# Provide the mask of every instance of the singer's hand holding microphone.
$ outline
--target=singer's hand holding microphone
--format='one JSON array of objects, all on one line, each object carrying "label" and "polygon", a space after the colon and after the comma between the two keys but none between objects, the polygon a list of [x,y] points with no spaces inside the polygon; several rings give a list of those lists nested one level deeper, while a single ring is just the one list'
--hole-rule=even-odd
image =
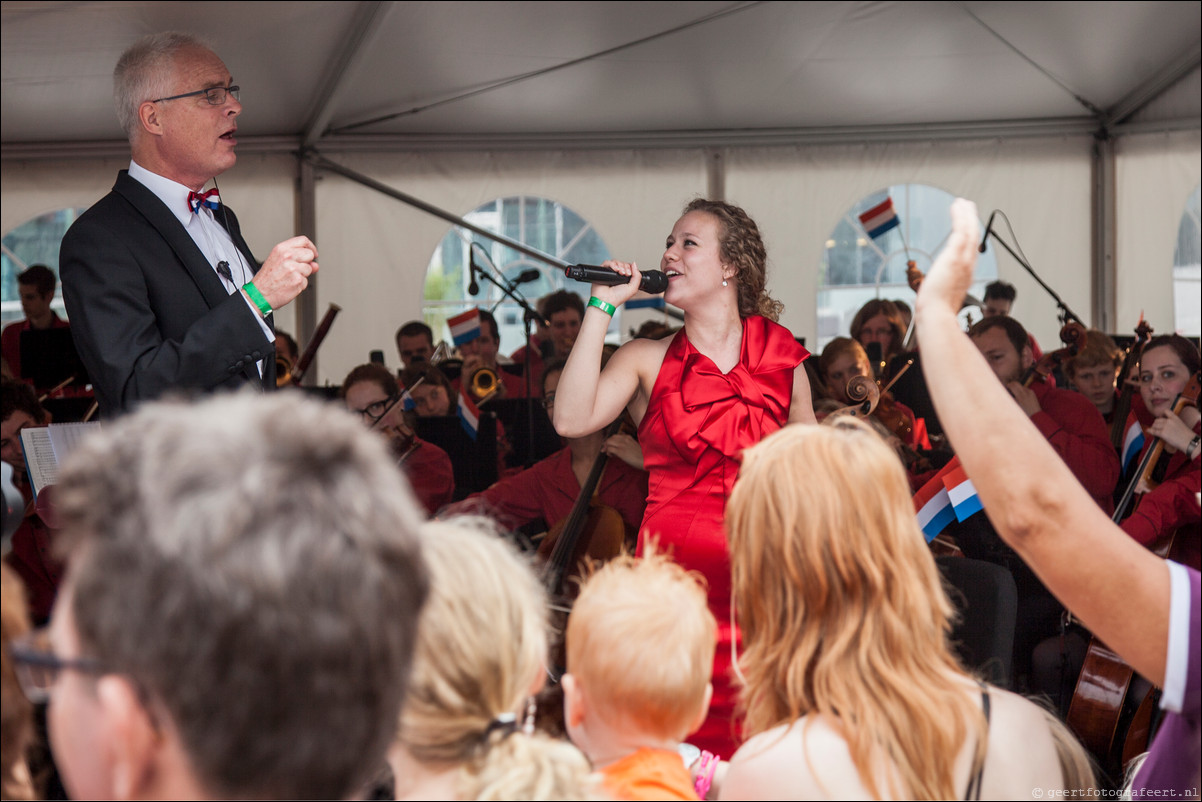
[{"label": "singer's hand holding microphone", "polygon": [[617,307],[625,303],[640,291],[655,294],[665,292],[668,283],[666,275],[659,271],[640,271],[636,263],[613,260],[606,260],[601,266],[577,265],[565,269],[565,273],[568,278],[591,283],[591,294],[599,299]]}]

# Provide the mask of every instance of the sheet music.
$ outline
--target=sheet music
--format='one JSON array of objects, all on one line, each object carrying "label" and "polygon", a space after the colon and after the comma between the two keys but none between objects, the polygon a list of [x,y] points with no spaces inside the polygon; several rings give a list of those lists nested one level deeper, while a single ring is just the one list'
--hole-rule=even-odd
[{"label": "sheet music", "polygon": [[43,427],[28,427],[19,432],[25,459],[26,469],[35,498],[44,487],[55,484],[58,478],[59,463],[69,455],[86,435],[100,426],[99,422],[53,424]]}]

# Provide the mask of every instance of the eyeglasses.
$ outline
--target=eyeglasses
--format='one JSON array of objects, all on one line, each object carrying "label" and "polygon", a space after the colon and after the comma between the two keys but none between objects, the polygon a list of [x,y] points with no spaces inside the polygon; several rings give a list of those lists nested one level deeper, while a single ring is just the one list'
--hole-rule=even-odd
[{"label": "eyeglasses", "polygon": [[203,95],[208,104],[214,106],[221,106],[226,103],[227,97],[232,96],[235,101],[239,100],[240,87],[235,85],[226,87],[221,86],[198,90],[177,95],[151,100],[155,103]]},{"label": "eyeglasses", "polygon": [[96,676],[110,673],[101,661],[89,658],[64,659],[54,654],[51,648],[47,631],[39,628],[12,641],[9,648],[16,676],[24,694],[32,704],[46,704],[49,700],[51,691],[57,682],[60,673],[65,670],[72,670]]},{"label": "eyeglasses", "polygon": [[366,418],[373,424],[379,421],[396,399],[395,394],[386,399],[372,403],[361,409],[355,409],[351,411]]}]

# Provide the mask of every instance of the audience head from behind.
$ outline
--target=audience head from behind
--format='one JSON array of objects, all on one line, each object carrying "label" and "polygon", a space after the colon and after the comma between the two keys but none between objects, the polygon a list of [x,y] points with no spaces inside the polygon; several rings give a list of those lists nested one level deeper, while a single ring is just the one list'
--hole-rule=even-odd
[{"label": "audience head from behind", "polygon": [[389,761],[396,779],[397,799],[580,799],[589,792],[588,760],[569,744],[532,732],[532,700],[545,683],[548,636],[547,602],[543,589],[528,563],[495,533],[495,525],[485,519],[463,517],[425,523],[423,549],[431,581],[431,593],[421,618],[414,666]]},{"label": "audience head from behind", "polygon": [[415,643],[418,615],[429,584],[417,537],[421,519],[412,495],[380,440],[343,411],[287,393],[267,397],[240,393],[189,405],[175,401],[151,404],[84,439],[63,467],[56,497],[69,566],[50,627],[47,657],[62,666],[49,683],[49,731],[57,765],[73,798],[344,798],[365,784],[381,767],[395,728]]},{"label": "audience head from behind", "polygon": [[1053,740],[1038,708],[1017,696],[989,687],[992,719],[984,715],[983,689],[960,665],[948,642],[953,613],[933,558],[918,527],[906,474],[892,450],[863,421],[841,416],[822,426],[787,426],[747,450],[727,511],[735,604],[742,633],[741,672],[746,741],[730,764],[723,789],[731,798],[830,797],[939,799],[964,797],[965,789],[982,766],[984,796],[1014,796],[1018,787],[1061,787],[1062,778]]},{"label": "audience head from behind", "polygon": [[[567,674],[563,677],[565,720],[570,737],[606,775],[611,792],[620,793],[632,767],[618,765],[642,750],[645,758],[656,752],[675,770],[685,769],[675,748],[700,726],[708,713],[717,630],[701,580],[652,548],[640,559],[624,555],[602,566],[585,581],[570,615],[566,633]],[[688,772],[684,771],[682,783],[689,789]]]},{"label": "audience head from behind", "polygon": [[398,328],[395,338],[399,356],[404,368],[408,369],[428,362],[434,352],[433,331],[428,325],[420,321],[409,321]]}]

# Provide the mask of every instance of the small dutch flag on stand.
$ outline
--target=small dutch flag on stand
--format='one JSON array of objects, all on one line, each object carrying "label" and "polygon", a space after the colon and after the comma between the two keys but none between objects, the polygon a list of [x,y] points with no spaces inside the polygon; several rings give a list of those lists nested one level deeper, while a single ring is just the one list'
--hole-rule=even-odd
[{"label": "small dutch flag on stand", "polygon": [[480,411],[467,395],[465,389],[461,388],[458,399],[457,414],[464,430],[473,441],[477,440],[479,425]]},{"label": "small dutch flag on stand", "polygon": [[1143,449],[1145,437],[1142,427],[1137,419],[1132,415],[1124,435],[1122,450],[1121,465],[1122,474],[1125,474],[1132,461],[1136,459]]},{"label": "small dutch flag on stand", "polygon": [[469,343],[481,336],[481,327],[479,309],[474,307],[461,314],[450,318],[447,321],[452,336],[453,342],[456,347]]}]

